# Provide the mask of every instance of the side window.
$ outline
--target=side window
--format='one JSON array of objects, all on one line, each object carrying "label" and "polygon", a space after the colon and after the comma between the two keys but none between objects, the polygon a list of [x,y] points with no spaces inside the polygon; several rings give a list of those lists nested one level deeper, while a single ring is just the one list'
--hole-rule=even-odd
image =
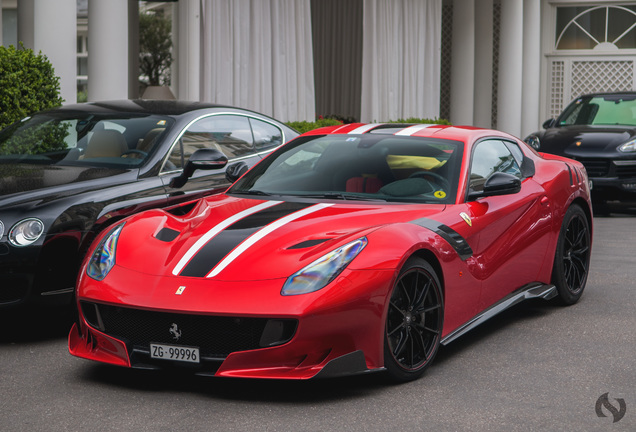
[{"label": "side window", "polygon": [[215,148],[225,154],[230,160],[254,153],[254,141],[248,117],[233,115],[218,115],[201,119],[190,125],[170,154],[166,169],[182,169],[189,158],[196,150],[203,148]]},{"label": "side window", "polygon": [[251,118],[249,120],[251,125],[254,138],[254,143],[256,151],[261,151],[276,147],[283,143],[283,133],[279,128],[269,123]]},{"label": "side window", "polygon": [[470,181],[469,188],[474,191],[479,191],[483,190],[483,186],[489,176],[496,172],[502,172],[514,175],[521,178],[521,172],[519,164],[509,149],[503,142],[496,140],[487,140],[477,144],[473,152],[471,166]]}]

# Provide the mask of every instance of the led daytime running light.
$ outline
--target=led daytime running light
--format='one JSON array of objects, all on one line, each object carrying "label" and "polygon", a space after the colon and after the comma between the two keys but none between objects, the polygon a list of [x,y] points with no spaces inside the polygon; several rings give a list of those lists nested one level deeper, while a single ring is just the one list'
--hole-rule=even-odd
[{"label": "led daytime running light", "polygon": [[115,264],[115,259],[117,243],[120,234],[123,228],[124,224],[120,224],[110,231],[110,232],[99,244],[91,257],[87,267],[87,275],[92,278],[99,281],[103,280],[108,274]]},{"label": "led daytime running light", "polygon": [[347,244],[325,255],[307,266],[288,278],[281,291],[281,295],[296,295],[310,293],[322,289],[336,278],[347,266],[364,248],[368,242],[367,238],[363,237]]}]

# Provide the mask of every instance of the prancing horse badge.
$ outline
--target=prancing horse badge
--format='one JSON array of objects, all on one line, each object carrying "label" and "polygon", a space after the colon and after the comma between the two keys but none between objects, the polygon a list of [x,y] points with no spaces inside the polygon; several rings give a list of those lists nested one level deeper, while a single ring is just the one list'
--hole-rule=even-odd
[{"label": "prancing horse badge", "polygon": [[470,226],[472,227],[472,221],[469,215],[464,212],[461,212],[460,215],[465,222]]}]

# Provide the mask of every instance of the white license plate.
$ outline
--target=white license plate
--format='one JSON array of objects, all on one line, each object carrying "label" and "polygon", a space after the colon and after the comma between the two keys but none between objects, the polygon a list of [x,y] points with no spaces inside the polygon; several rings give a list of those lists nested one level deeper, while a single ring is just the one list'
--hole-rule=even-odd
[{"label": "white license plate", "polygon": [[151,358],[196,363],[200,363],[199,348],[195,347],[180,346],[174,345],[157,344],[151,343],[150,346],[150,354]]}]

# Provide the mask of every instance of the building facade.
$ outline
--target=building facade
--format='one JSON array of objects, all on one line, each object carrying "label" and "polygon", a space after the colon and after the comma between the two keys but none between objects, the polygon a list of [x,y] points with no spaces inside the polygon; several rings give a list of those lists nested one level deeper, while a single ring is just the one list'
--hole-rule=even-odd
[{"label": "building facade", "polygon": [[[524,0],[273,0],[250,1],[206,0],[180,0],[171,2],[141,2],[141,11],[160,8],[172,19],[173,49],[172,91],[179,99],[202,100],[254,109],[284,120],[311,120],[320,114],[364,121],[381,121],[405,118],[446,118],[455,123],[497,128],[521,137],[539,128],[543,121],[557,115],[570,100],[586,92],[632,90],[636,88],[636,1]],[[138,97],[138,18],[140,3],[135,0],[2,0],[2,41],[5,46],[19,41],[49,57],[62,81],[62,96],[68,101],[75,101],[78,88],[91,100]]]}]

